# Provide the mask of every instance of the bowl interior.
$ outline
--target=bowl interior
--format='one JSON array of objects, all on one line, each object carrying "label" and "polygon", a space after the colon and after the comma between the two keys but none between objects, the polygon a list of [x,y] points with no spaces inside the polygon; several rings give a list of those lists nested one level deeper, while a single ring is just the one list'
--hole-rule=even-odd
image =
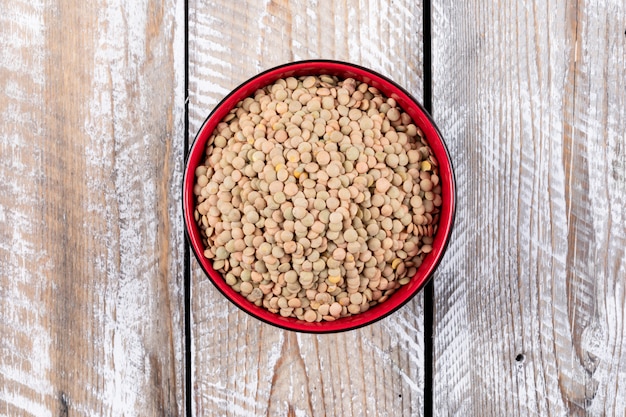
[{"label": "bowl interior", "polygon": [[[440,261],[446,248],[453,224],[455,208],[455,183],[452,165],[446,146],[435,124],[422,106],[397,84],[383,76],[363,67],[336,61],[321,61],[316,60],[292,63],[273,68],[262,73],[241,84],[219,103],[203,124],[197,135],[189,153],[183,180],[183,209],[186,229],[193,251],[200,264],[217,288],[230,300],[245,311],[259,319],[282,328],[305,332],[321,333],[343,331],[369,324],[386,316],[396,310],[408,301],[425,285]],[[333,321],[326,321],[310,323],[293,318],[286,318],[255,305],[231,288],[219,274],[212,267],[210,261],[203,256],[204,248],[199,231],[194,219],[195,199],[193,192],[195,180],[195,168],[203,161],[207,142],[217,125],[238,102],[251,95],[257,90],[282,78],[305,75],[319,75],[322,74],[334,75],[343,78],[353,78],[377,88],[386,96],[394,99],[422,131],[439,163],[439,175],[442,188],[442,201],[438,230],[434,239],[432,252],[428,254],[409,283],[401,287],[385,301],[362,313]]]}]

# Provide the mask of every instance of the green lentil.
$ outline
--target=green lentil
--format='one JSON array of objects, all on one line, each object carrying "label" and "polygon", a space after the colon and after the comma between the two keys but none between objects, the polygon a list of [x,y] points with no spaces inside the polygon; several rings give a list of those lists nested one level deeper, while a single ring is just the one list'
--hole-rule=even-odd
[{"label": "green lentil", "polygon": [[324,76],[287,77],[259,90],[226,116],[207,143],[207,160],[195,169],[197,205],[194,215],[206,244],[205,255],[225,278],[226,282],[252,302],[279,314],[307,321],[333,320],[361,312],[387,299],[398,286],[408,283],[427,254],[433,250],[432,243],[442,199],[438,164],[419,129],[393,100],[383,97],[378,90],[355,80]]}]

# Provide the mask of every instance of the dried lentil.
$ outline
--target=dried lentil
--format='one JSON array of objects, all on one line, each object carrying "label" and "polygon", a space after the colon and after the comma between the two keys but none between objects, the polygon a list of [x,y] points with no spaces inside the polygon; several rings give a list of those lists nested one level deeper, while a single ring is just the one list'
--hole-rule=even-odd
[{"label": "dried lentil", "polygon": [[249,300],[285,317],[296,317],[308,322],[331,320],[365,311],[372,306],[385,300],[400,286],[409,282],[426,255],[431,251],[442,199],[438,163],[420,131],[393,99],[382,96],[378,90],[350,78],[344,80],[324,75],[286,78],[260,90],[237,105],[216,128],[207,145],[205,163],[195,169],[197,206],[194,216],[203,234],[204,254],[224,276],[227,283]]}]

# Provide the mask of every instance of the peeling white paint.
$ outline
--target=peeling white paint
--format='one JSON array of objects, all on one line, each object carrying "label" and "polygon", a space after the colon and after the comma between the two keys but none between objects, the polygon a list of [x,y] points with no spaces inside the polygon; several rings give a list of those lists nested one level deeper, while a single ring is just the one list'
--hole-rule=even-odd
[{"label": "peeling white paint", "polygon": [[[3,179],[0,189],[0,221],[4,225],[0,239],[0,307],[2,341],[0,345],[0,378],[3,382],[0,392],[0,410],[20,410],[24,413],[41,416],[52,415],[45,402],[54,399],[55,394],[50,384],[52,340],[50,336],[49,317],[44,301],[51,285],[44,280],[54,268],[39,235],[46,229],[41,214],[36,211],[39,204],[36,185],[40,183],[40,167],[29,165],[28,160],[40,165],[40,157],[46,146],[41,140],[42,126],[34,120],[42,115],[38,104],[43,101],[45,46],[43,14],[46,6],[41,2],[30,2],[26,4],[15,4],[0,15],[0,27],[7,29],[0,32],[0,46],[3,56],[0,66],[0,88],[5,94],[0,116],[4,123],[0,123],[0,153],[3,161],[0,169]],[[31,50],[33,54],[24,54],[23,50]]]}]

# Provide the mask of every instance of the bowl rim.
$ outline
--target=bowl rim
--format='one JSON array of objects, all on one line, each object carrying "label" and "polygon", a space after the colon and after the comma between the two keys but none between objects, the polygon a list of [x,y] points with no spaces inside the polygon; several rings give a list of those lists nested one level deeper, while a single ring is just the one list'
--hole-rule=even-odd
[{"label": "bowl rim", "polygon": [[[226,299],[248,314],[264,322],[282,329],[305,333],[335,333],[352,330],[372,324],[397,311],[417,295],[432,278],[448,247],[456,215],[456,178],[449,150],[440,131],[429,112],[404,88],[386,76],[360,65],[339,60],[321,59],[312,59],[285,63],[265,70],[249,78],[230,91],[212,110],[199,128],[193,141],[186,151],[182,182],[182,205],[185,234],[188,243],[203,272]],[[432,252],[428,254],[410,282],[400,288],[385,301],[362,313],[332,321],[308,322],[294,318],[285,318],[262,307],[256,306],[231,288],[220,274],[213,269],[211,261],[203,256],[204,249],[194,217],[195,201],[193,190],[195,183],[195,169],[203,157],[206,143],[217,125],[236,104],[259,89],[283,77],[307,75],[331,74],[346,78],[351,77],[377,88],[387,97],[395,99],[404,112],[410,115],[414,123],[419,127],[437,159],[440,169],[444,168],[446,174],[442,179],[442,191],[449,190],[444,199]]]}]

